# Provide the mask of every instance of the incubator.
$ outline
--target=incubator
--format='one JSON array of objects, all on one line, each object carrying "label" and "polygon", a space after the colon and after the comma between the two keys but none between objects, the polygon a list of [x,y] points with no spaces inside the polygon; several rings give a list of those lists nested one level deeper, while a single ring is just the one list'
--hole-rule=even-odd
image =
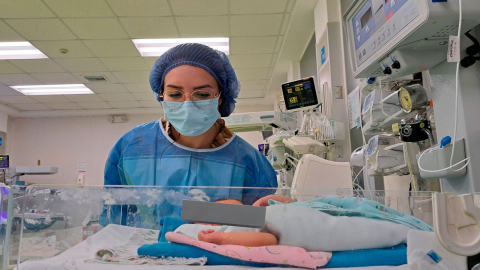
[{"label": "incubator", "polygon": [[[158,269],[169,269],[173,265],[177,265],[177,269],[196,267],[191,265],[205,265],[201,270],[216,265],[224,265],[221,269],[239,269],[243,266],[258,267],[278,267],[285,264],[300,268],[327,268],[358,267],[353,269],[408,269],[406,248],[403,243],[408,241],[408,233],[412,230],[432,235],[432,222],[431,193],[385,192],[361,192],[350,189],[290,189],[287,196],[295,201],[270,196],[265,208],[249,206],[225,205],[227,212],[222,210],[222,205],[215,203],[215,208],[210,209],[208,203],[228,199],[242,201],[249,197],[260,198],[276,193],[275,189],[256,188],[188,187],[144,187],[140,186],[118,187],[39,186],[19,187],[6,187],[1,193],[3,205],[1,239],[2,251],[1,258],[3,269],[15,268],[20,270],[41,269],[147,269],[154,266]],[[227,233],[238,230],[242,233],[258,233],[263,226],[263,232],[275,235],[280,246],[269,247],[267,253],[255,252],[253,247],[241,250],[231,249],[227,256],[217,253],[202,241],[200,250],[198,243],[190,238],[200,237],[197,229],[206,228]],[[187,216],[196,220],[202,218],[201,223],[216,223],[224,226],[214,226],[189,224],[185,226],[181,218]],[[372,259],[358,261],[351,259],[366,255],[359,249],[367,249]],[[212,214],[221,213],[210,219],[198,214],[199,210]],[[302,267],[301,262],[295,261],[298,255],[308,264]],[[288,246],[291,251],[283,253],[282,246]],[[13,226],[14,219],[19,219],[19,226]],[[224,224],[241,224],[242,227],[228,226]],[[380,254],[383,259],[376,258],[374,254]],[[33,211],[43,216],[32,216]],[[62,220],[52,221],[61,215]],[[375,265],[384,265],[379,268],[371,268]]]}]

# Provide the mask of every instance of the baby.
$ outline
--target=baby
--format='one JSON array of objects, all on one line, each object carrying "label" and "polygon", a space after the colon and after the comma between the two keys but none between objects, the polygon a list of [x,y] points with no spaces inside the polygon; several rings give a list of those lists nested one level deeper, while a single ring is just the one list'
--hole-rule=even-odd
[{"label": "baby", "polygon": [[[201,241],[222,245],[236,245],[254,247],[277,245],[278,241],[275,235],[263,232],[230,232],[216,231],[212,229],[207,230],[203,230],[199,232],[197,237]],[[264,207],[268,206],[268,201],[273,200],[284,203],[290,203],[295,201],[287,197],[274,195],[270,195],[257,200],[252,206]],[[241,201],[233,200],[221,200],[216,203],[221,203],[242,205]],[[222,225],[205,224],[205,225],[220,226]]]}]

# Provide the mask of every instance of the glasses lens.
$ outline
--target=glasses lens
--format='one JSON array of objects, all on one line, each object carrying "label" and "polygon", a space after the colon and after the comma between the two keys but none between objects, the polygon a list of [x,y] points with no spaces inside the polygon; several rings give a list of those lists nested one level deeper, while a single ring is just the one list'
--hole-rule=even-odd
[{"label": "glasses lens", "polygon": [[213,98],[214,96],[211,92],[207,91],[197,90],[199,91],[194,91],[192,94],[192,100],[196,101],[201,100],[208,100]]},{"label": "glasses lens", "polygon": [[210,107],[213,102],[213,100],[215,97],[215,95],[208,91],[199,90],[192,92],[192,100],[195,106],[196,106],[199,108],[206,108]]},{"label": "glasses lens", "polygon": [[184,96],[182,92],[181,91],[173,90],[169,90],[165,91],[164,99],[167,101],[183,102],[184,100]]}]

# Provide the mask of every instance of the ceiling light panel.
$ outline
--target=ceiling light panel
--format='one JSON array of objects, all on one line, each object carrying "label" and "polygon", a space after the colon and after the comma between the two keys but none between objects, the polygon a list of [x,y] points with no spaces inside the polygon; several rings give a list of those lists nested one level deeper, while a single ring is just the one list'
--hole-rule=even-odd
[{"label": "ceiling light panel", "polygon": [[13,86],[10,87],[26,95],[58,95],[81,94],[95,94],[83,84],[58,84],[56,85],[35,85]]},{"label": "ceiling light panel", "polygon": [[36,59],[49,58],[30,43],[21,41],[23,42],[0,42],[0,60],[11,59]]},{"label": "ceiling light panel", "polygon": [[177,38],[173,39],[134,39],[132,40],[140,54],[145,57],[157,57],[161,55],[171,48],[172,48],[180,44],[191,43],[198,43],[206,45],[215,49],[223,52],[228,55],[229,53],[229,38]]}]

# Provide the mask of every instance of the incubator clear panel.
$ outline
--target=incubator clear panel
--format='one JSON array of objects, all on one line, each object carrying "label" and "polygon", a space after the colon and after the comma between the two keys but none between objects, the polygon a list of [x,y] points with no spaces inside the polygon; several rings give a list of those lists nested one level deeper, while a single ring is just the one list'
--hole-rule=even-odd
[{"label": "incubator clear panel", "polygon": [[[179,261],[173,262],[164,258],[138,257],[136,252],[139,247],[158,243],[161,236],[176,222],[184,223],[181,219],[182,204],[183,200],[196,201],[216,202],[229,199],[251,204],[263,197],[277,194],[285,197],[269,197],[264,201],[264,205],[271,205],[266,208],[265,225],[274,231],[281,228],[268,222],[288,227],[291,222],[297,236],[302,234],[307,251],[318,248],[318,239],[308,235],[310,226],[319,228],[325,218],[336,217],[348,218],[352,217],[385,222],[397,225],[407,223],[403,217],[412,217],[427,230],[432,224],[431,194],[387,191],[317,190],[303,190],[252,188],[192,187],[118,187],[30,186],[11,188],[8,193],[2,192],[2,224],[1,237],[3,265],[15,266],[22,270],[33,269],[94,269],[110,269],[104,264],[112,264],[122,270],[121,265],[175,264]],[[183,264],[201,265],[206,262],[198,259],[190,261],[182,261]],[[367,234],[360,223],[356,228],[355,235]],[[398,217],[395,224],[384,217],[384,213]],[[295,246],[278,238],[278,234],[273,233],[281,245]],[[319,213],[323,215],[315,219],[311,213]],[[252,266],[248,261],[244,263],[248,266]],[[229,213],[234,216],[241,213]],[[293,202],[285,199],[290,198]]]}]

